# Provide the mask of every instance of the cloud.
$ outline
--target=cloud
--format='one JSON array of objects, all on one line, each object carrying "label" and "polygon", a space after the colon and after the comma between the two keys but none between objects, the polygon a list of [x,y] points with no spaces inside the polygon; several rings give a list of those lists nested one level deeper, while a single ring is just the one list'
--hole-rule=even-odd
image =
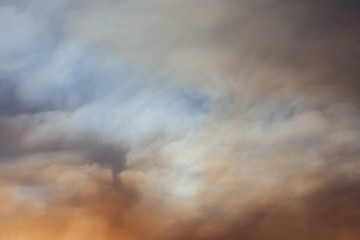
[{"label": "cloud", "polygon": [[214,239],[355,239],[359,233],[356,222],[358,218],[359,147],[358,72],[356,63],[359,57],[358,36],[358,4],[354,1],[231,1],[174,1],[62,1],[51,2],[39,0],[28,2],[20,1],[0,1],[0,53],[0,238],[55,239]]}]

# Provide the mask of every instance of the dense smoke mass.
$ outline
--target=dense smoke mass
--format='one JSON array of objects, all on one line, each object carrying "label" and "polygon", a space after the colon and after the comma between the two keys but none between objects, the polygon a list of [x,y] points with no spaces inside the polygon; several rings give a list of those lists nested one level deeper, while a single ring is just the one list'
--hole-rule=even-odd
[{"label": "dense smoke mass", "polygon": [[0,240],[55,240],[144,240],[356,240],[360,239],[360,14],[360,2],[353,0],[288,1],[282,0],[64,0],[0,0]]}]

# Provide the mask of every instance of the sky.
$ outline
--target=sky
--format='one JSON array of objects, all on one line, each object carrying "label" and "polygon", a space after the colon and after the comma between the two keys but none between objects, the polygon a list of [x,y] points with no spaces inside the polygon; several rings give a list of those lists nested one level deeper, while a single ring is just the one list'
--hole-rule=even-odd
[{"label": "sky", "polygon": [[360,3],[354,0],[221,0],[28,0],[0,0],[0,239],[9,240],[184,240],[357,240],[360,236],[360,20]]}]

